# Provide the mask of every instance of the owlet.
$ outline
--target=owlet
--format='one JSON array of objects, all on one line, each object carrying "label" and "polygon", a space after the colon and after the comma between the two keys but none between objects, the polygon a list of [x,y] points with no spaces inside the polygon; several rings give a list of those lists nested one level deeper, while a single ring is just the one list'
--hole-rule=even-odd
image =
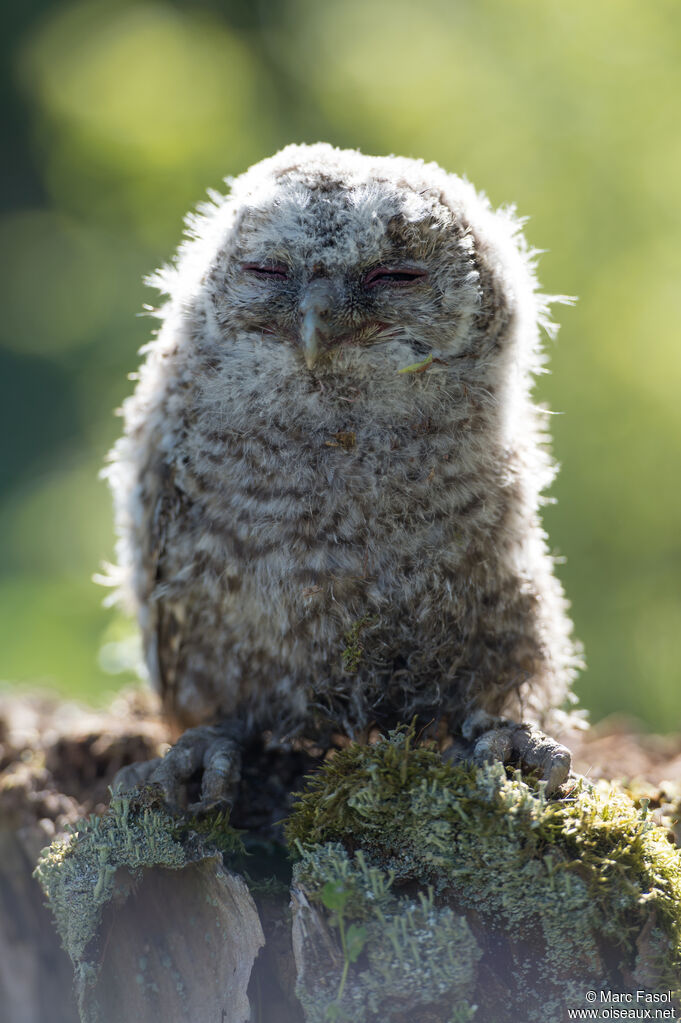
[{"label": "owlet", "polygon": [[551,331],[546,298],[538,294],[532,257],[512,209],[495,210],[467,181],[423,161],[366,155],[321,145],[291,145],[247,171],[188,220],[188,235],[174,262],[152,280],[169,297],[158,313],[162,327],[147,348],[135,392],[123,405],[125,428],[106,469],[116,503],[120,595],[137,611],[148,669],[169,716],[187,732],[164,759],[149,766],[146,776],[161,782],[171,803],[191,774],[203,770],[202,806],[227,800],[239,775],[239,748],[253,732],[320,737],[332,730],[357,735],[413,719],[441,724],[475,760],[494,756],[535,768],[554,789],[569,772],[569,752],[538,731],[565,700],[580,656],[539,517],[540,496],[554,474],[546,446],[545,414],[530,401],[532,377],[543,365],[539,328]]}]

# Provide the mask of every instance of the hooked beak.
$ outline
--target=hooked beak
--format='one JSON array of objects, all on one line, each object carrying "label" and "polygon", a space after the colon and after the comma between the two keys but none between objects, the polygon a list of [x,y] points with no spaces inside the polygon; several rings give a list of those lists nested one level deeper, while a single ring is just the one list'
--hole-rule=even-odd
[{"label": "hooked beak", "polygon": [[337,303],[337,297],[336,288],[331,280],[327,278],[319,278],[310,282],[307,287],[300,303],[301,325],[300,336],[303,353],[308,370],[312,368],[319,354],[324,348],[330,336],[330,329],[329,320],[332,309]]}]

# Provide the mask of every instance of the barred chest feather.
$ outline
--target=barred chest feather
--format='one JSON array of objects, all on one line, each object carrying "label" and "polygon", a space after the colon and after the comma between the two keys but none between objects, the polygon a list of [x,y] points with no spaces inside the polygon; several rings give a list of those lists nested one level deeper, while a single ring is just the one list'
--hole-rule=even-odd
[{"label": "barred chest feather", "polygon": [[[501,564],[500,553],[516,545],[512,509],[520,500],[510,455],[493,436],[500,431],[491,393],[459,383],[444,363],[418,373],[399,374],[404,355],[395,345],[388,361],[350,352],[338,367],[343,382],[284,379],[271,364],[245,386],[231,356],[191,403],[184,436],[174,453],[174,485],[181,495],[180,509],[167,524],[166,553],[155,597],[182,620],[182,631],[193,638],[178,653],[183,681],[177,709],[192,722],[247,706],[259,717],[281,703],[277,714],[307,716],[309,700],[358,703],[349,719],[379,716],[382,703],[399,706],[400,712],[442,703],[442,689],[450,688],[450,703],[465,703],[463,671],[470,675],[480,617],[490,600],[518,599],[523,586]],[[217,394],[229,411],[223,426],[216,414]]]}]

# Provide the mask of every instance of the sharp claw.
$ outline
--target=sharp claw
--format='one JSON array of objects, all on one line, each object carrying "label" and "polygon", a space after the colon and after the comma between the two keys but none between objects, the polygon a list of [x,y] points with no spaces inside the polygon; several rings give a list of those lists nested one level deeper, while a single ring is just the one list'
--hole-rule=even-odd
[{"label": "sharp claw", "polygon": [[201,790],[201,804],[206,808],[217,806],[228,806],[233,803],[241,772],[241,758],[238,745],[230,739],[221,739],[214,742],[208,749],[204,757],[204,771]]},{"label": "sharp claw", "polygon": [[550,794],[557,790],[567,779],[570,772],[571,764],[571,756],[568,750],[563,747],[563,752],[553,754],[550,763],[546,765],[544,772],[543,778],[546,782],[546,792]]}]

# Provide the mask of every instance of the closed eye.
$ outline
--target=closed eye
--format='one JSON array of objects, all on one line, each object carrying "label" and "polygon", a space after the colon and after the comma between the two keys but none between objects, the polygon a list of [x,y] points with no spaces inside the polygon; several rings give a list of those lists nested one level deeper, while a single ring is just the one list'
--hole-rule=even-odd
[{"label": "closed eye", "polygon": [[428,276],[427,271],[423,269],[411,267],[378,267],[369,272],[364,279],[364,284],[368,289],[385,284],[390,285],[408,285],[420,281]]},{"label": "closed eye", "polygon": [[253,275],[264,279],[279,280],[287,280],[289,276],[289,271],[287,267],[282,264],[276,264],[264,265],[253,263],[247,263],[242,266],[243,271]]}]

